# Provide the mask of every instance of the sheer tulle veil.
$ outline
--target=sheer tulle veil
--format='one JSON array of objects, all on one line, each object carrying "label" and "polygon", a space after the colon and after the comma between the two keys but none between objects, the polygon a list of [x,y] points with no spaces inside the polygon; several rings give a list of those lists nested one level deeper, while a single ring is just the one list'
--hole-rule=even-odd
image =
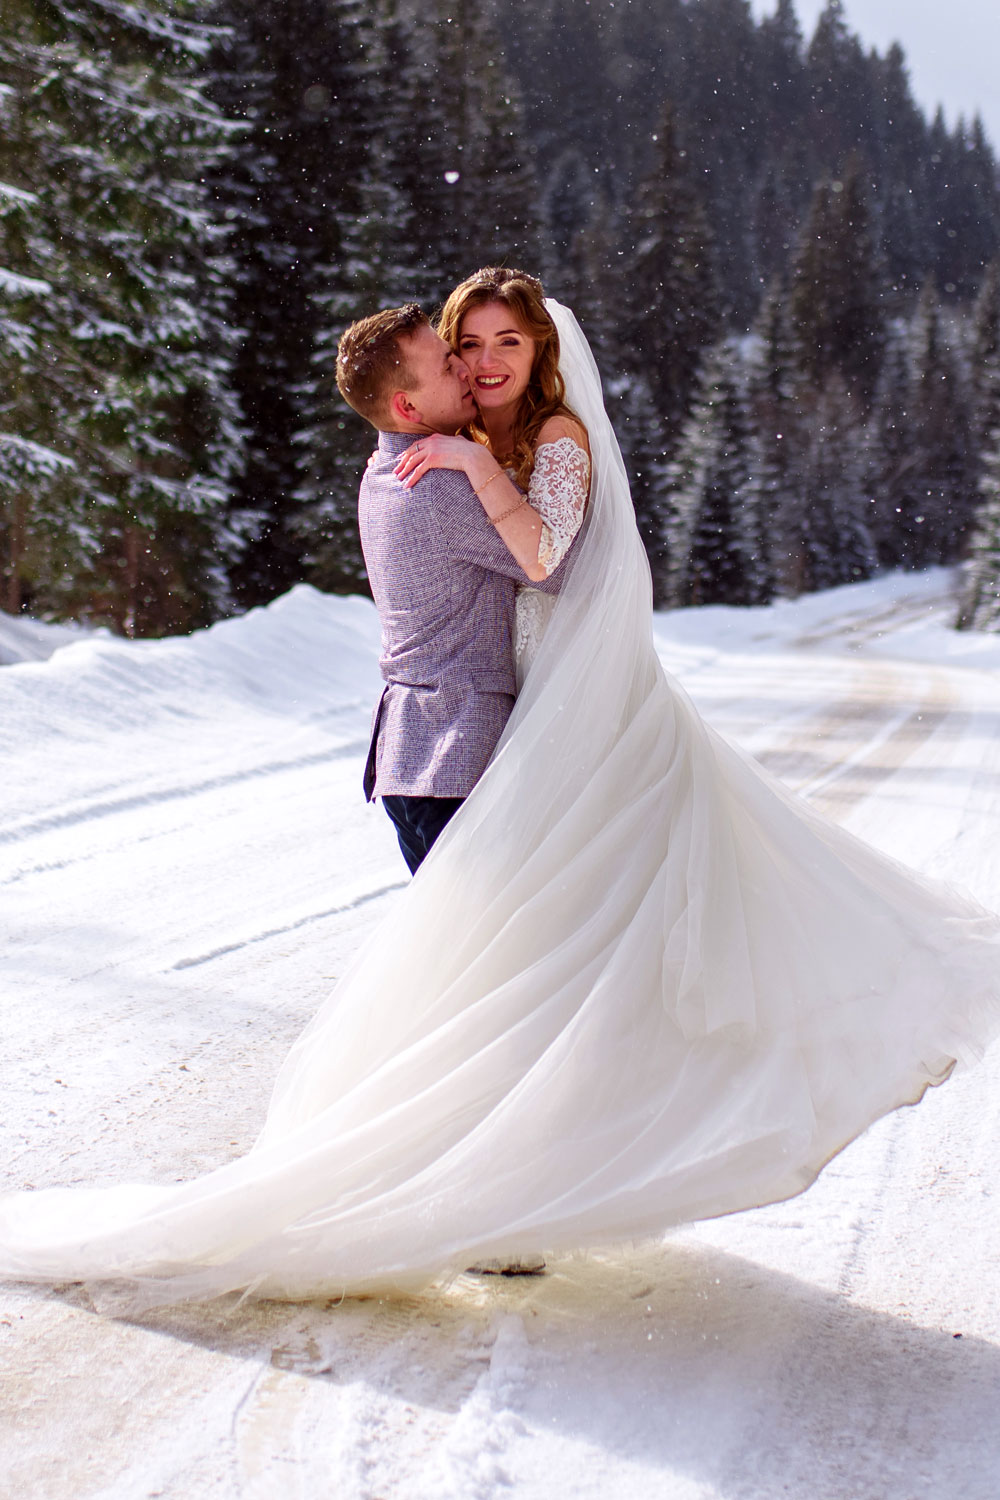
[{"label": "sheer tulle veil", "polygon": [[282,1066],[263,1133],[249,1154],[188,1185],[16,1194],[0,1202],[0,1269],[13,1277],[117,1280],[151,1303],[244,1289],[290,1297],[417,1283],[485,1256],[603,1246],[661,1232],[678,1222],[740,1210],[802,1191],[831,1156],[882,1113],[918,1097],[994,1037],[1000,1009],[997,920],[964,898],[913,876],[817,816],[705,725],[653,651],[650,583],[621,455],[603,406],[599,373],[573,314],[551,300],[569,402],[588,428],[594,468],[587,519],[552,618],[496,753],[476,789]]}]

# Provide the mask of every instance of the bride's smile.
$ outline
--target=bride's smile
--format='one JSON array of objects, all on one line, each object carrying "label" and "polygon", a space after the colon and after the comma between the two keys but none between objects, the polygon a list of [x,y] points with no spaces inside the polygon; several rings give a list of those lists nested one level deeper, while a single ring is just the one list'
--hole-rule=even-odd
[{"label": "bride's smile", "polygon": [[459,355],[468,367],[473,392],[486,422],[515,411],[530,381],[535,354],[535,342],[518,324],[510,308],[501,303],[489,303],[468,312],[463,321]]}]

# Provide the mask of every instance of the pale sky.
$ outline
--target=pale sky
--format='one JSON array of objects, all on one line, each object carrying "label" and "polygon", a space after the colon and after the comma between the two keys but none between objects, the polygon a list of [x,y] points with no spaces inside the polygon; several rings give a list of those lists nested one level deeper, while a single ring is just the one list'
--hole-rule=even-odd
[{"label": "pale sky", "polygon": [[[938,103],[943,105],[949,126],[963,113],[969,120],[978,109],[994,149],[1000,150],[1000,3],[996,0],[845,0],[844,9],[848,25],[864,44],[883,53],[894,39],[900,42],[906,55],[912,90],[917,101],[930,116]],[[802,31],[808,40],[824,7],[824,0],[794,0]],[[774,13],[774,0],[750,0],[757,16]]]}]

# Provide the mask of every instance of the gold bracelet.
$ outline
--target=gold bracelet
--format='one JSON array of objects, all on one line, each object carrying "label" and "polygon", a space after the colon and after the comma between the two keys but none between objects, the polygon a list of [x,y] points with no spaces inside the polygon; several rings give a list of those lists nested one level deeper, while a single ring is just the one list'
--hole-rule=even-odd
[{"label": "gold bracelet", "polygon": [[486,480],[482,486],[473,491],[478,497],[486,487],[496,479],[504,475],[504,470],[498,467],[498,470]]},{"label": "gold bracelet", "polygon": [[486,516],[491,525],[495,526],[512,515],[528,503],[527,497],[522,497],[516,504],[498,516],[494,517]]}]

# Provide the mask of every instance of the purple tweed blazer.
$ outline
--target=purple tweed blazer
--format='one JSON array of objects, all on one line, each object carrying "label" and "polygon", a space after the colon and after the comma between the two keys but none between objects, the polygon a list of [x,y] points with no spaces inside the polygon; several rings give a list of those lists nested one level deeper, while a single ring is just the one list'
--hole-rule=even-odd
[{"label": "purple tweed blazer", "polygon": [[[359,498],[359,525],[367,572],[382,625],[381,673],[387,685],[375,715],[373,734],[374,785],[366,778],[366,795],[465,797],[481,776],[512,709],[515,696],[513,625],[517,586],[530,582],[489,522],[464,473],[433,469],[408,491],[392,472],[399,456],[418,435],[380,431],[377,450],[363,478]],[[544,583],[531,586],[557,592],[565,563]]]}]

